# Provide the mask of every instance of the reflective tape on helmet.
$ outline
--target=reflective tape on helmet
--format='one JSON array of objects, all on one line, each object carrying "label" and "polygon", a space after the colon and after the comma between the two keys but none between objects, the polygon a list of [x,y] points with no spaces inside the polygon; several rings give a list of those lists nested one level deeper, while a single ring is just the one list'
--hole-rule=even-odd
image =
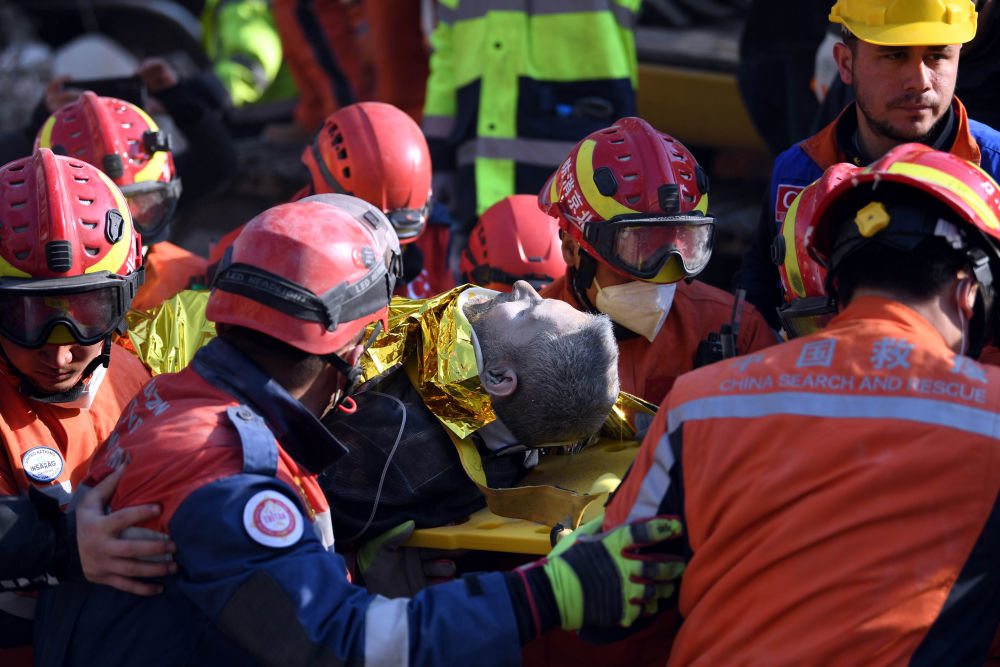
[{"label": "reflective tape on helmet", "polygon": [[[935,168],[903,162],[895,162],[887,168],[888,173],[900,174],[936,184],[956,195],[973,210],[979,219],[988,227],[995,230],[1000,230],[1000,221],[997,216],[986,204],[980,196],[959,179]],[[996,183],[991,181],[993,188],[997,187]],[[942,199],[947,202],[947,198]]]}]

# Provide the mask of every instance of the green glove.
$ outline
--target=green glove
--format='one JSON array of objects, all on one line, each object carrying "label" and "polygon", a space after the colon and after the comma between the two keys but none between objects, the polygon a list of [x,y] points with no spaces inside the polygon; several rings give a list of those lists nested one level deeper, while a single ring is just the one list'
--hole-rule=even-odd
[{"label": "green glove", "polygon": [[429,585],[453,579],[456,573],[454,558],[460,554],[456,552],[402,546],[415,530],[415,521],[409,520],[381,534],[364,545],[357,551],[357,564],[364,584],[370,592],[380,594],[390,598],[410,597]]},{"label": "green glove", "polygon": [[[532,610],[544,609],[547,596],[537,574],[539,567],[547,580],[563,629],[572,630],[594,626],[629,625],[642,615],[655,613],[659,599],[670,597],[675,589],[674,582],[684,571],[684,563],[679,555],[667,553],[640,553],[641,548],[682,535],[682,523],[675,517],[657,517],[625,525],[603,534],[589,534],[584,531],[598,530],[592,521],[577,531],[579,537],[559,553],[559,547],[547,558],[521,569]],[[543,632],[545,623],[535,616],[536,634]]]},{"label": "green glove", "polygon": [[574,531],[559,540],[546,557],[551,560],[551,559],[562,554],[574,544],[584,535],[594,535],[600,532],[604,517],[603,513],[590,521],[581,525]]}]

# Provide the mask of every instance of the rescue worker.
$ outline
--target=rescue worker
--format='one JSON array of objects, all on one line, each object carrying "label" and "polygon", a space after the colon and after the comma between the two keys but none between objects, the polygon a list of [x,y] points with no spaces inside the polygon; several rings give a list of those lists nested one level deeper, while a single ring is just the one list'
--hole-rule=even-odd
[{"label": "rescue worker", "polygon": [[558,220],[567,272],[542,291],[542,296],[561,299],[580,309],[608,314],[615,323],[619,347],[619,376],[623,390],[657,405],[667,393],[678,376],[698,366],[699,346],[703,363],[723,358],[719,333],[725,323],[739,321],[735,350],[744,354],[777,342],[759,313],[750,305],[735,309],[733,295],[692,279],[705,268],[711,256],[715,219],[707,214],[709,178],[684,145],[638,118],[623,118],[608,128],[590,134],[573,149],[539,194],[541,209]]},{"label": "rescue worker", "polygon": [[795,196],[833,164],[847,162],[863,167],[893,147],[913,140],[977,163],[994,178],[1000,173],[1000,132],[968,117],[962,104],[954,95],[962,45],[975,37],[978,16],[973,0],[935,0],[914,5],[906,0],[839,0],[831,9],[830,20],[843,26],[843,42],[836,44],[834,54],[842,82],[854,89],[856,101],[847,106],[833,123],[778,156],[771,177],[770,188],[752,239],[733,284],[747,290],[747,296],[776,330],[780,326],[776,312],[781,296],[776,265],[782,264],[782,245],[771,248]]},{"label": "rescue worker", "polygon": [[0,663],[10,666],[29,665],[35,598],[21,593],[81,577],[145,595],[159,590],[157,585],[126,578],[166,574],[170,563],[141,563],[134,556],[157,555],[172,549],[169,541],[118,540],[118,533],[136,521],[158,513],[157,507],[141,506],[105,516],[103,498],[113,489],[114,479],[82,499],[74,512],[63,514],[78,483],[83,479],[93,451],[111,432],[123,408],[150,378],[140,362],[110,339],[113,333],[123,331],[124,315],[142,279],[139,241],[123,196],[106,176],[84,161],[42,150],[0,168],[0,353],[0,558]]},{"label": "rescue worker", "polygon": [[347,0],[317,0],[310,2],[295,0],[274,0],[271,4],[276,26],[281,36],[285,59],[297,84],[301,96],[293,114],[301,132],[312,134],[332,112],[359,101],[375,100],[393,104],[419,123],[427,74],[427,55],[421,25],[421,3],[416,0]]},{"label": "rescue worker", "polygon": [[267,0],[205,0],[201,9],[202,43],[207,57],[212,63],[211,69],[228,94],[233,107],[238,107],[259,102],[269,102],[294,98],[297,92],[289,70],[283,63],[282,44]]},{"label": "rescue worker", "polygon": [[143,239],[145,280],[131,306],[138,310],[153,308],[180,291],[206,283],[207,263],[205,259],[167,241],[171,221],[182,191],[182,183],[176,172],[169,137],[144,110],[134,104],[115,98],[98,96],[86,90],[73,102],[64,106],[51,115],[39,131],[35,143],[36,148],[47,148],[58,154],[74,156],[99,168],[119,187],[127,202],[134,222]]},{"label": "rescue worker", "polygon": [[742,659],[767,664],[984,664],[1000,623],[993,545],[997,543],[1000,470],[996,406],[1000,400],[1000,371],[963,356],[967,347],[981,343],[996,323],[996,278],[1000,273],[1000,188],[986,172],[958,156],[907,143],[847,177],[827,171],[839,184],[812,186],[828,192],[815,207],[811,252],[829,269],[827,281],[842,310],[821,332],[688,374],[678,381],[653,423],[634,466],[607,507],[605,528],[654,512],[682,511],[690,561],[678,596],[681,625],[668,664],[727,664]]},{"label": "rescue worker", "polygon": [[491,206],[480,217],[471,233],[468,246],[463,250],[460,265],[463,282],[473,283],[492,290],[508,292],[517,281],[524,280],[536,290],[540,290],[565,272],[566,264],[562,256],[558,225],[555,219],[541,212],[534,195],[510,195]]},{"label": "rescue worker", "polygon": [[[91,465],[89,481],[99,481],[130,457],[111,508],[146,500],[165,503],[164,516],[143,525],[147,530],[169,535],[177,543],[178,575],[164,579],[165,593],[151,602],[90,585],[56,588],[44,595],[38,618],[47,641],[36,646],[36,665],[111,664],[303,664],[350,662],[372,664],[509,664],[516,661],[520,644],[553,628],[630,622],[671,592],[671,583],[683,566],[665,554],[636,553],[642,547],[674,536],[675,520],[657,517],[617,531],[580,540],[550,558],[513,572],[475,575],[421,592],[412,599],[390,599],[369,594],[346,581],[344,561],[332,551],[329,510],[314,476],[338,457],[343,448],[323,427],[318,418],[331,407],[351,409],[350,393],[369,322],[384,325],[400,251],[388,220],[369,205],[361,217],[320,200],[304,200],[271,208],[250,221],[232,249],[232,261],[218,276],[206,311],[221,333],[180,373],[159,375],[150,382],[141,401],[134,401]],[[476,642],[454,640],[475,633]]]},{"label": "rescue worker", "polygon": [[471,0],[440,0],[435,3],[437,22],[431,37],[430,67],[422,126],[429,143],[436,176],[435,197],[447,203],[454,219],[449,265],[457,277],[461,252],[476,219],[491,205],[511,194],[536,193],[556,166],[581,138],[619,118],[635,114],[638,65],[633,32],[641,0],[598,0],[579,7],[576,3],[499,5]]},{"label": "rescue worker", "polygon": [[[397,285],[398,294],[411,298],[426,298],[455,287],[453,281],[444,264],[444,255],[438,248],[446,243],[447,229],[427,225],[431,191],[431,164],[426,141],[415,122],[398,108],[381,102],[363,102],[347,106],[331,114],[302,153],[301,160],[309,171],[312,180],[294,196],[293,201],[313,194],[334,193],[353,195],[376,205],[388,216],[404,248],[403,256],[404,266],[402,280]],[[216,265],[241,231],[240,227],[223,236],[214,246],[209,259],[211,265]]]}]

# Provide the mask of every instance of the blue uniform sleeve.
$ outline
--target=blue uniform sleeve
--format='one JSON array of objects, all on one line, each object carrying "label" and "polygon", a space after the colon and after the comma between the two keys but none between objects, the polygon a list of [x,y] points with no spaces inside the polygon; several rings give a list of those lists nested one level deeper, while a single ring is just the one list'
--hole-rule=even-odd
[{"label": "blue uniform sleeve", "polygon": [[503,575],[495,573],[434,586],[411,598],[386,599],[347,582],[343,558],[323,548],[307,520],[298,496],[279,480],[263,475],[241,474],[209,484],[188,496],[170,520],[170,534],[178,546],[178,589],[223,633],[264,664],[339,664],[343,662],[392,665],[518,664],[520,644],[516,620]]}]

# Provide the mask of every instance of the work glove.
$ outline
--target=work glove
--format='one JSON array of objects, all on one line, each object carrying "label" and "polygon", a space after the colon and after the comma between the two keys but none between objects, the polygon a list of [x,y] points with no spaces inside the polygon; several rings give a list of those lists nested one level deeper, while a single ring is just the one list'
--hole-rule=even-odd
[{"label": "work glove", "polygon": [[365,585],[369,592],[380,594],[389,598],[411,597],[420,590],[430,585],[454,579],[456,572],[455,562],[448,557],[456,557],[458,552],[402,546],[415,530],[415,521],[409,520],[370,540],[357,551],[357,562],[359,571]]},{"label": "work glove", "polygon": [[571,540],[567,545],[559,544],[548,557],[517,570],[523,580],[534,619],[536,637],[548,630],[545,614],[548,600],[553,601],[558,612],[560,626],[568,631],[585,627],[621,625],[627,627],[641,616],[655,613],[660,599],[668,598],[674,593],[676,580],[684,570],[683,559],[676,554],[650,551],[646,548],[663,541],[678,538],[682,533],[681,521],[675,517],[655,517],[624,525],[605,533],[598,533],[599,525],[593,520],[564,540]]}]

